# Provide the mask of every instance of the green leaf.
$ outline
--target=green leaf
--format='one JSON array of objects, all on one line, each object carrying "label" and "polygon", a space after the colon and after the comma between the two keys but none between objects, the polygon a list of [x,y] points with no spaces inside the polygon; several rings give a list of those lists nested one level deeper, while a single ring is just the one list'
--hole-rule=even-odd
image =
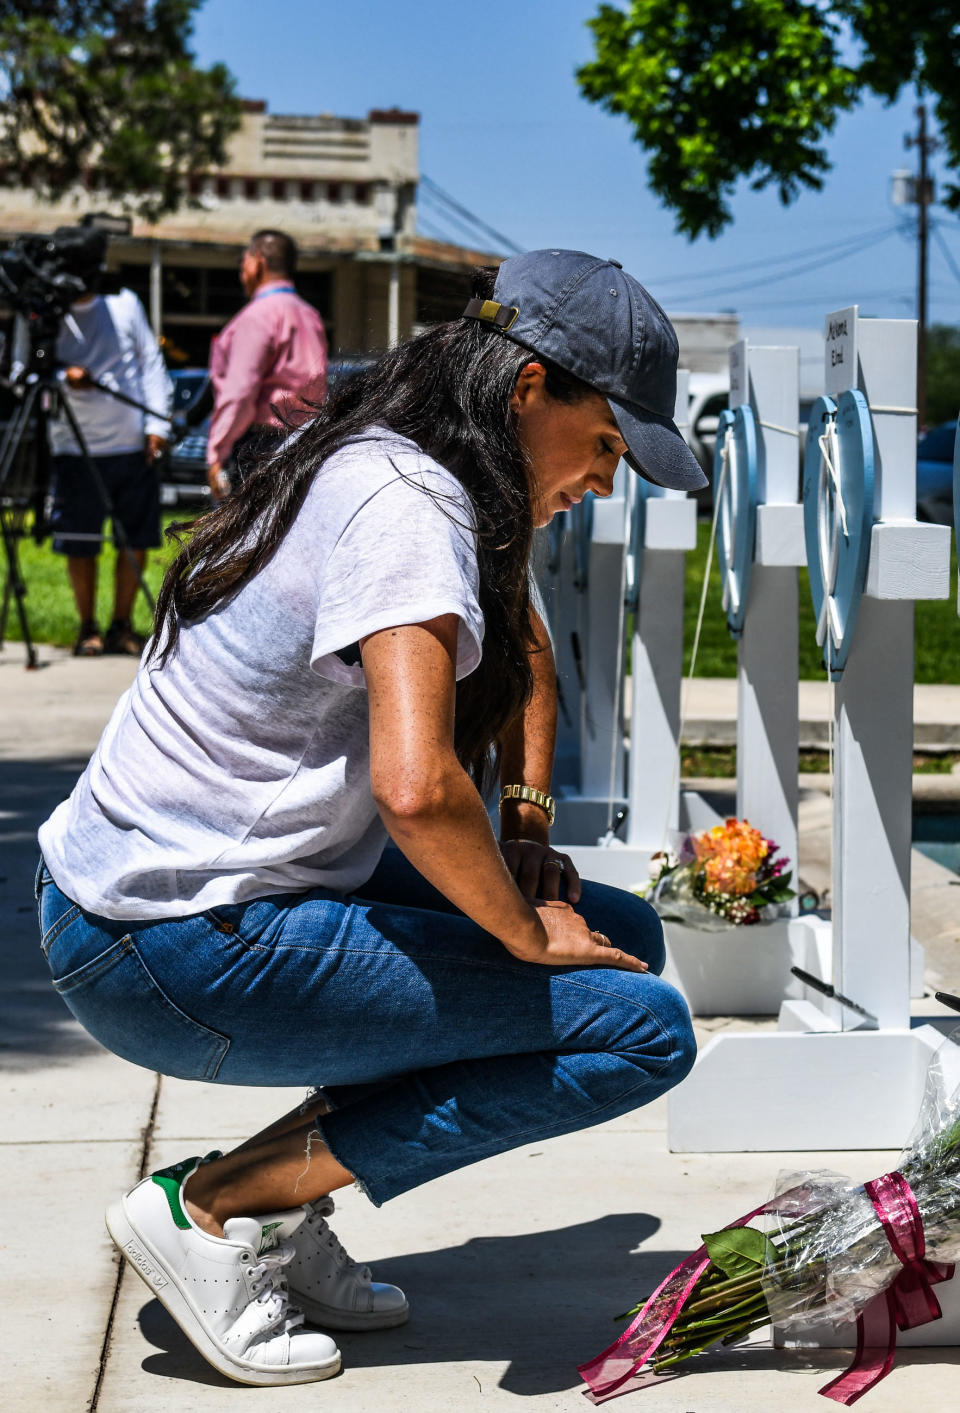
[{"label": "green leaf", "polygon": [[702,1237],[703,1243],[712,1262],[722,1270],[726,1276],[733,1278],[759,1274],[767,1263],[776,1259],[776,1250],[771,1241],[761,1232],[753,1228],[745,1227],[726,1229]]},{"label": "green leaf", "polygon": [[0,0],[0,165],[9,180],[30,188],[43,200],[59,200],[81,181],[93,182],[102,199],[115,202],[118,208],[153,222],[187,200],[187,177],[224,163],[229,136],[240,127],[242,113],[233,78],[222,64],[199,68],[190,47],[194,14],[203,0],[27,0]]},{"label": "green leaf", "polygon": [[594,57],[576,71],[582,96],[626,120],[637,143],[647,151],[649,187],[674,211],[678,230],[690,236],[715,236],[733,219],[729,202],[740,178],[776,185],[784,201],[792,201],[806,186],[817,186],[829,163],[824,141],[842,112],[853,107],[870,80],[846,63],[841,27],[857,26],[865,11],[875,14],[869,39],[861,27],[868,59],[872,48],[889,52],[885,29],[910,30],[910,38],[897,47],[896,79],[907,83],[914,69],[918,35],[937,29],[940,76],[934,85],[928,60],[925,82],[939,94],[955,93],[954,9],[937,0],[937,15],[906,21],[902,14],[934,7],[934,0],[895,9],[861,0],[825,5],[816,0],[712,0],[709,5],[678,4],[676,0],[634,0],[623,8],[604,2],[589,22]]}]

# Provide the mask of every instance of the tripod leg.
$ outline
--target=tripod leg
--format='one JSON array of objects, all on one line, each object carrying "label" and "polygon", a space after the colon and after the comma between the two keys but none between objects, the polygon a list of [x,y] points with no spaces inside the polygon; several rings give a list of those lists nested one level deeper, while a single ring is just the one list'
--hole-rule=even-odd
[{"label": "tripod leg", "polygon": [[32,417],[36,411],[35,438],[45,435],[39,400],[40,384],[34,384],[28,390],[15,418],[9,424],[0,455],[0,536],[7,565],[0,622],[0,647],[4,640],[11,595],[15,602],[27,659],[26,668],[35,669],[38,665],[36,651],[31,638],[25,603],[26,587],[20,572],[16,541],[22,534],[22,526],[13,523],[16,512],[15,508],[9,509],[3,504],[5,486],[9,480]]},{"label": "tripod leg", "polygon": [[8,573],[4,579],[2,602],[0,605],[0,648],[3,647],[6,635],[6,627],[8,618],[10,601],[12,592],[10,575]]},{"label": "tripod leg", "polygon": [[104,511],[111,521],[117,550],[125,556],[152,613],[155,611],[155,602],[145,582],[141,568],[130,545],[126,530],[116,513],[112,499],[96,464],[90,453],[74,413],[68,401],[58,389],[58,402],[65,415],[80,449],[80,454],[89,473]]},{"label": "tripod leg", "polygon": [[11,592],[15,600],[27,657],[27,668],[32,669],[37,667],[36,651],[30,635],[24,603],[26,588],[20,572],[16,544],[16,533],[9,524],[6,510],[0,508],[0,528],[7,565],[7,573],[4,586],[2,620],[0,624],[0,646],[2,646]]}]

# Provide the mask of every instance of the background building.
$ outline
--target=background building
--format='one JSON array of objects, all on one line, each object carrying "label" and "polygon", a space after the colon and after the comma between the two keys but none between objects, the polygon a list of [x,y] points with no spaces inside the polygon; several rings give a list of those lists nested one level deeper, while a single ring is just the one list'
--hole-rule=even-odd
[{"label": "background building", "polygon": [[[501,257],[416,234],[416,204],[419,179],[419,114],[394,109],[371,111],[366,118],[270,115],[264,102],[246,101],[241,128],[231,138],[224,167],[190,175],[185,206],[153,225],[134,220],[129,231],[110,240],[110,271],[142,298],[172,366],[206,366],[210,339],[245,302],[237,277],[240,255],[253,231],[268,226],[291,233],[300,247],[298,290],[321,311],[334,352],[346,357],[384,347],[425,324],[460,315],[469,294],[469,271],[477,264],[496,263]],[[5,189],[0,217],[0,242],[74,223],[103,207],[93,172],[85,186],[57,204],[44,203],[27,190]]]}]

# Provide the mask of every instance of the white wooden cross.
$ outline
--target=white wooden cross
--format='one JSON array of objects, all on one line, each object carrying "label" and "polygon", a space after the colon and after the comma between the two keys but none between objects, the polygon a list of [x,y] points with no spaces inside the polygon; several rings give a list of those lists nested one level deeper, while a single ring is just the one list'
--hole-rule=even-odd
[{"label": "white wooden cross", "polygon": [[[835,689],[834,867],[832,954],[833,985],[875,1018],[873,1029],[864,1028],[864,1017],[815,993],[783,1004],[777,1033],[718,1035],[706,1046],[690,1076],[669,1098],[669,1141],[674,1151],[744,1151],[899,1148],[917,1113],[927,1065],[942,1038],[930,1025],[909,1029],[909,896],[912,769],[913,599],[948,595],[950,529],[916,522],[916,326],[913,321],[861,320],[853,307],[827,319],[826,369],[830,393],[857,387],[871,408],[876,476],[875,505],[865,589],[845,669]],[[811,955],[816,951],[815,927],[811,929]]]},{"label": "white wooden cross", "polygon": [[730,350],[731,408],[747,403],[753,410],[757,436],[758,484],[754,560],[742,634],[738,642],[737,812],[779,845],[797,877],[798,713],[798,603],[797,566],[805,562],[802,509],[798,502],[798,439],[799,355],[796,347],[752,347],[743,340]]},{"label": "white wooden cross", "polygon": [[[696,543],[696,502],[681,493],[645,484],[645,525],[639,565],[639,603],[631,639],[631,740],[625,792],[620,693],[625,656],[617,641],[624,581],[624,556],[639,487],[635,474],[621,463],[611,499],[594,503],[586,593],[578,604],[573,584],[573,527],[564,532],[551,618],[565,699],[579,707],[576,723],[566,722],[561,738],[560,782],[555,845],[569,853],[583,876],[631,889],[647,880],[650,857],[679,823],[678,743],[683,652],[684,560]],[[609,820],[611,773],[614,786],[614,808],[628,804],[627,820],[618,837],[600,844]],[[679,371],[676,418],[680,431],[686,431],[690,375]],[[577,670],[568,645],[573,624],[579,624],[586,693],[580,692]]]}]

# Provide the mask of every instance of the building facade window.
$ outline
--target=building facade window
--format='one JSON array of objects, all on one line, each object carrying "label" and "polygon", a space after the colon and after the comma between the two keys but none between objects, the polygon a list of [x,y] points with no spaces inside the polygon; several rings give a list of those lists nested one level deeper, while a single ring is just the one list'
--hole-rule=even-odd
[{"label": "building facade window", "polygon": [[287,196],[287,186],[286,181],[279,179],[274,179],[271,183],[271,198],[275,201],[281,202],[286,200]]},{"label": "building facade window", "polygon": [[326,190],[327,200],[332,203],[338,203],[342,200],[341,182],[331,181],[326,183]]},{"label": "building facade window", "polygon": [[248,200],[255,201],[258,196],[258,183],[256,178],[248,177],[244,179],[244,197]]},{"label": "building facade window", "polygon": [[299,183],[299,196],[302,201],[311,203],[314,199],[314,191],[315,183],[310,180],[301,180]]},{"label": "building facade window", "polygon": [[218,176],[216,180],[216,196],[223,199],[229,198],[230,192],[230,181],[229,177],[223,176]]}]

